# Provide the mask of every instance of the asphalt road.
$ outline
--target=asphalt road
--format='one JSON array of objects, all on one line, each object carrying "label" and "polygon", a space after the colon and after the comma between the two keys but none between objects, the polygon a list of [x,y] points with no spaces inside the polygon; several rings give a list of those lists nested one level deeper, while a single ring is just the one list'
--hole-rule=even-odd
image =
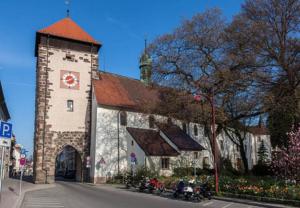
[{"label": "asphalt road", "polygon": [[207,200],[200,202],[191,202],[180,200],[176,200],[166,195],[164,196],[160,196],[144,193],[135,192],[124,189],[107,186],[94,186],[86,184],[67,182],[57,182],[56,187],[42,190],[34,191],[26,193],[23,201],[22,208],[136,208],[140,207],[145,208],[184,208],[182,207],[191,208],[207,207],[220,208],[254,208],[254,206],[240,204],[215,200]]}]

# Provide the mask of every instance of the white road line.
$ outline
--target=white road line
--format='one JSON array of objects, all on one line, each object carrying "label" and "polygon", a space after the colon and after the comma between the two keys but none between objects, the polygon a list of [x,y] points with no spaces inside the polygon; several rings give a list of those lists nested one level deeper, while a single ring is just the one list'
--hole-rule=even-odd
[{"label": "white road line", "polygon": [[231,203],[229,204],[228,204],[222,207],[222,208],[226,208],[234,204],[235,203]]},{"label": "white road line", "polygon": [[203,207],[213,204],[213,202],[209,202],[204,204],[201,206],[205,206]]},{"label": "white road line", "polygon": [[43,205],[33,205],[27,206],[27,205],[24,207],[30,207],[28,208],[32,207],[36,207],[49,208],[64,208],[64,206],[62,205],[53,206],[49,205],[50,206],[46,205],[47,206]]}]

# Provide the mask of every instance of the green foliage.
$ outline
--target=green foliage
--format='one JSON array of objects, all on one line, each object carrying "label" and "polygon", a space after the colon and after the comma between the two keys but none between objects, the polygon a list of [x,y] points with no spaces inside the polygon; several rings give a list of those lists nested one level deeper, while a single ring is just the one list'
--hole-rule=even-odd
[{"label": "green foliage", "polygon": [[266,197],[279,199],[292,200],[300,200],[300,186],[293,184],[287,184],[282,181],[277,181],[273,179],[275,178],[269,177],[250,177],[252,176],[244,177],[235,177],[221,176],[219,182],[221,192],[230,193],[240,195],[249,195],[261,197]]},{"label": "green foliage", "polygon": [[240,174],[242,173],[237,170],[233,168],[231,160],[228,158],[222,158],[221,161],[221,173],[222,175],[235,176],[242,175]]},{"label": "green foliage", "polygon": [[[178,167],[173,169],[173,176],[178,177],[185,177],[194,176],[194,168],[192,167]],[[202,175],[213,175],[214,172],[213,169],[209,169],[205,168],[204,169],[198,168],[196,168],[196,174],[197,176]]]},{"label": "green foliage", "polygon": [[260,166],[267,165],[269,162],[268,157],[269,159],[268,151],[263,140],[262,141],[258,150],[258,163]]},{"label": "green foliage", "polygon": [[269,165],[261,163],[257,163],[259,164],[253,166],[252,171],[253,175],[258,176],[262,176],[273,175],[273,174]]}]

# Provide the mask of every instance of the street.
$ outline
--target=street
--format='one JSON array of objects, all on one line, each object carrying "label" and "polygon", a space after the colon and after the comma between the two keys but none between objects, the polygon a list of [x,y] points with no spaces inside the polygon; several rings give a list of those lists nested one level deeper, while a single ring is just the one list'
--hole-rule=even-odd
[{"label": "street", "polygon": [[151,208],[166,208],[164,207],[180,208],[184,207],[191,208],[202,207],[225,208],[253,208],[256,206],[245,205],[236,203],[213,200],[206,200],[199,203],[179,200],[175,200],[167,196],[162,197],[150,194],[130,191],[125,189],[117,188],[105,185],[101,186],[95,186],[84,184],[69,182],[57,182],[56,187],[37,191],[34,191],[26,193],[22,206],[22,208],[96,208],[100,207],[109,208],[132,208],[136,207]]}]

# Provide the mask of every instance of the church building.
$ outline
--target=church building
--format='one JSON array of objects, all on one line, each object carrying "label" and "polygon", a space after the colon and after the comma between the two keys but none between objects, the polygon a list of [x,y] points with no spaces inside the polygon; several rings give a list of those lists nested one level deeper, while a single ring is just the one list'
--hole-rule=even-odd
[{"label": "church building", "polygon": [[[141,76],[139,80],[101,71],[99,69],[98,53],[102,45],[87,33],[70,18],[70,16],[36,32],[35,55],[37,59],[34,147],[34,183],[53,183],[57,177],[72,177],[78,181],[91,181],[95,183],[105,182],[108,177],[145,167],[167,176],[172,175],[174,168],[191,166],[201,168],[206,167],[213,168],[213,159],[210,143],[201,124],[193,123],[185,123],[179,120],[156,114],[150,114],[143,109],[159,100],[159,91],[151,86],[151,60],[147,53],[143,54],[140,60],[140,66]],[[240,158],[239,152],[231,140],[220,134],[217,139],[220,151],[234,163]],[[248,157],[251,164],[254,149],[248,148]],[[255,140],[249,139],[248,146]],[[269,137],[267,136],[266,140],[269,145]],[[64,162],[68,158],[73,161]]]}]

